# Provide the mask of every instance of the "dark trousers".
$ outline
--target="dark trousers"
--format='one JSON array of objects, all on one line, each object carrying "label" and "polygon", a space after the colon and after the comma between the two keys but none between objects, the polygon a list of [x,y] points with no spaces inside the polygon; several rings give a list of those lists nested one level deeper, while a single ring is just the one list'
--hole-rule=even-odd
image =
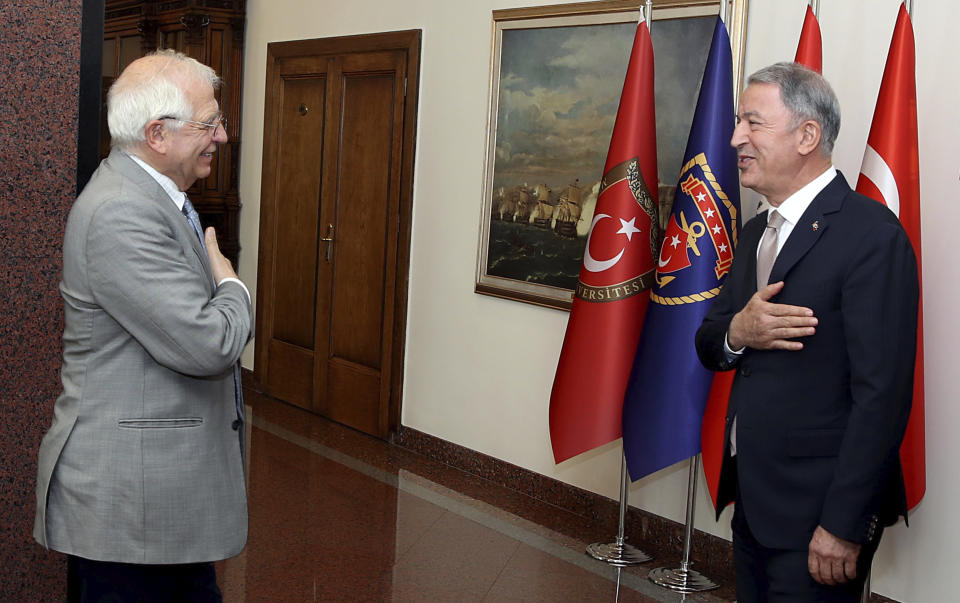
[{"label": "dark trousers", "polygon": [[218,603],[222,602],[222,595],[216,581],[214,563],[203,563],[172,565],[143,565],[96,561],[68,555],[67,599],[69,603],[171,603],[175,602]]},{"label": "dark trousers", "polygon": [[739,603],[859,603],[870,566],[879,541],[879,533],[873,542],[863,544],[858,558],[856,579],[844,584],[833,586],[820,584],[813,579],[808,570],[808,550],[792,550],[772,549],[765,547],[755,539],[741,511],[742,507],[738,499],[732,522],[737,599]]}]

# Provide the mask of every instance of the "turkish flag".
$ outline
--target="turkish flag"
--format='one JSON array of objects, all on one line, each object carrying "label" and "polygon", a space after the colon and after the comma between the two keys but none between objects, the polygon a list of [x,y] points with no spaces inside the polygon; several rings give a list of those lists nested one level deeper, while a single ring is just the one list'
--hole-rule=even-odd
[{"label": "turkish flag", "polygon": [[822,73],[822,43],[819,25],[816,17],[808,4],[806,11],[802,29],[795,58],[795,62],[799,63],[819,73]]},{"label": "turkish flag", "polygon": [[[901,5],[890,47],[856,190],[888,206],[899,218],[912,244],[921,273],[921,292],[922,283],[920,200],[914,36],[911,21],[905,7]],[[922,293],[921,294],[912,410],[900,454],[906,485],[908,508],[916,506],[925,494],[925,451]]]},{"label": "turkish flag", "polygon": [[691,265],[687,252],[689,234],[678,225],[675,215],[671,215],[668,223],[660,253],[658,268],[658,273],[668,273],[687,268]]},{"label": "turkish flag", "polygon": [[654,255],[658,240],[656,136],[655,132],[653,47],[646,21],[641,21],[637,27],[597,202],[550,399],[549,418],[551,442],[557,463],[621,437],[623,399],[649,298],[648,290],[654,278]]}]

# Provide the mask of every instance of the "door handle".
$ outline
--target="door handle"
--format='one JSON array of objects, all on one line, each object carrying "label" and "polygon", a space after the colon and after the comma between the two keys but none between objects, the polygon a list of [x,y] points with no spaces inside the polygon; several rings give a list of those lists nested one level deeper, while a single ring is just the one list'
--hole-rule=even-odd
[{"label": "door handle", "polygon": [[334,235],[334,227],[332,224],[328,224],[327,236],[320,239],[322,241],[326,243],[326,250],[325,254],[326,262],[330,264],[331,258],[331,252],[333,243],[335,238]]}]

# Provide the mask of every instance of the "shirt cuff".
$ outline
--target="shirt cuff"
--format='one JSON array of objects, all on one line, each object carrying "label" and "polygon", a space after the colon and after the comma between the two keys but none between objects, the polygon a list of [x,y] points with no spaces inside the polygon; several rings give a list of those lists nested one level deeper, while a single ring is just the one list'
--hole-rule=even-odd
[{"label": "shirt cuff", "polygon": [[221,280],[217,283],[217,287],[219,287],[223,284],[227,282],[234,282],[241,286],[245,293],[248,299],[248,302],[252,303],[251,297],[249,291],[243,282],[236,278],[228,277]]},{"label": "shirt cuff", "polygon": [[728,340],[728,332],[724,338],[724,351],[726,356],[726,360],[731,363],[735,361],[740,358],[745,350],[745,346],[740,348],[739,350],[733,350],[730,346]]}]

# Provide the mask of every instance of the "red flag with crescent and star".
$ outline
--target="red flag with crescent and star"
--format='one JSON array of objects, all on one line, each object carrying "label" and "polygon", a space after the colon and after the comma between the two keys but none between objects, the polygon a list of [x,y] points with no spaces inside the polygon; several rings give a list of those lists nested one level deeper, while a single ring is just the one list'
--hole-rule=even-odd
[{"label": "red flag with crescent and star", "polygon": [[912,244],[921,274],[921,297],[915,365],[913,398],[910,417],[900,451],[908,506],[912,510],[925,494],[924,374],[923,363],[922,280],[920,198],[914,34],[910,18],[905,6],[901,5],[888,55],[856,190],[886,205],[897,215]]},{"label": "red flag with crescent and star", "polygon": [[551,441],[556,462],[560,462],[621,437],[623,399],[649,298],[648,290],[654,281],[654,264],[659,244],[653,48],[646,21],[641,21],[637,27],[596,206],[585,248],[583,261],[550,399],[549,420]]}]

